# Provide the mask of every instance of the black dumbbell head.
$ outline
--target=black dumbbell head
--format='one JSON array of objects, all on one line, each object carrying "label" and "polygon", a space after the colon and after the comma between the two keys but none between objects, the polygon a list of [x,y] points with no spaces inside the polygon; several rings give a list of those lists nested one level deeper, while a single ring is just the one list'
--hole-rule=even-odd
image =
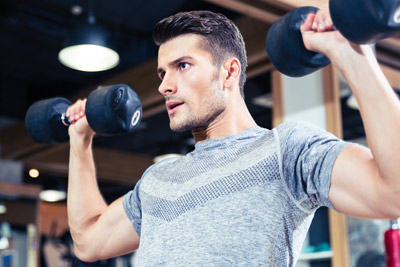
[{"label": "black dumbbell head", "polygon": [[309,13],[315,13],[318,9],[314,7],[309,7],[301,7],[294,10],[282,17],[273,24],[269,30],[266,39],[266,47],[267,53],[273,65],[283,74],[294,77],[300,77],[311,73],[329,64],[330,60],[325,56],[319,53],[313,52],[306,49],[303,42],[300,28]]},{"label": "black dumbbell head", "polygon": [[330,0],[329,7],[332,19],[335,26],[342,34],[346,38],[354,43],[363,44],[375,43],[379,40],[390,36],[400,31],[400,0]]},{"label": "black dumbbell head", "polygon": [[61,115],[66,112],[67,108],[72,104],[68,99],[58,97],[50,99],[47,99],[36,102],[30,106],[26,114],[25,121],[25,125],[28,133],[33,140],[38,143],[45,144],[54,144],[64,142],[69,140],[68,127],[63,124],[61,120]]},{"label": "black dumbbell head", "polygon": [[140,100],[135,91],[127,85],[119,84],[115,85],[107,86],[94,90],[88,97],[85,110],[86,110],[86,117],[91,128],[98,133],[105,134],[117,134],[131,132],[139,126],[142,114],[142,108]]}]

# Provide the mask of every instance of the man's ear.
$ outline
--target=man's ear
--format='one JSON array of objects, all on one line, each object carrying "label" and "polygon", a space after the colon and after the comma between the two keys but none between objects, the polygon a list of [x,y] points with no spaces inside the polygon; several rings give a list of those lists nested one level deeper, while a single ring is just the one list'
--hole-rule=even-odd
[{"label": "man's ear", "polygon": [[228,59],[223,63],[224,75],[224,82],[223,87],[228,88],[233,87],[234,84],[239,82],[240,77],[241,69],[240,63],[238,59],[234,57]]}]

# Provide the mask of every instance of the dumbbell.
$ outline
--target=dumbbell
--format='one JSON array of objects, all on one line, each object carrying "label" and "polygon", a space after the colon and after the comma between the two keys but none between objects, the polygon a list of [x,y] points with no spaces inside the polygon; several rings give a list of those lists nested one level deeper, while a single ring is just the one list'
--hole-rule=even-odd
[{"label": "dumbbell", "polygon": [[268,56],[271,62],[277,70],[286,75],[294,77],[300,77],[313,72],[329,64],[330,60],[322,54],[311,51],[305,48],[300,30],[300,28],[309,13],[316,13],[318,8],[309,6],[305,6],[294,10],[282,17],[273,24],[269,30],[266,39],[266,48]]},{"label": "dumbbell", "polygon": [[[369,44],[390,36],[400,31],[400,0],[330,0],[329,7],[333,23],[343,36],[352,42],[360,44]],[[300,77],[311,73],[329,64],[329,59],[322,54],[313,52],[306,49],[303,43],[300,28],[309,13],[315,13],[319,10],[314,7],[307,6],[298,8],[282,17],[273,24],[269,30],[266,39],[266,49],[269,57],[273,65],[283,74],[294,77]]]},{"label": "dumbbell", "polygon": [[[106,135],[121,134],[131,132],[138,127],[142,116],[142,108],[140,100],[136,92],[129,86],[122,84],[117,84],[98,88],[90,93],[87,99],[85,110],[87,120],[91,128],[97,133]],[[34,103],[29,107],[25,117],[25,123],[27,131],[32,139],[36,142],[42,144],[54,144],[69,141],[68,127],[71,123],[65,114],[68,108],[72,104],[68,99],[59,97],[41,100]]]},{"label": "dumbbell", "polygon": [[344,37],[354,43],[361,44],[371,44],[383,39],[391,36],[400,31],[400,0],[330,0],[329,4],[329,8],[332,20],[335,26],[341,33]]}]

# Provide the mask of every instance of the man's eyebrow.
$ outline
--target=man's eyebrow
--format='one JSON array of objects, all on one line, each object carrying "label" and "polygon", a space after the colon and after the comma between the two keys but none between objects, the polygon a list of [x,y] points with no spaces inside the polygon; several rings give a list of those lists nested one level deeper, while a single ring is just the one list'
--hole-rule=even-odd
[{"label": "man's eyebrow", "polygon": [[[188,56],[183,56],[179,58],[172,61],[168,63],[168,66],[174,66],[183,61],[194,59],[192,57]],[[157,73],[160,74],[164,72],[164,69],[159,67],[157,70]]]}]

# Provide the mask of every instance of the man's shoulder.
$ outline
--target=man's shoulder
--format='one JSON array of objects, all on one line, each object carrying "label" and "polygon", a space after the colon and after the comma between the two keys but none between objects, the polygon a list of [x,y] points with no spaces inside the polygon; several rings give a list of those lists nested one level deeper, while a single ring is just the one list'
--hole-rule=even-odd
[{"label": "man's shoulder", "polygon": [[288,121],[281,124],[274,128],[275,133],[279,136],[280,139],[284,139],[291,138],[295,137],[304,138],[312,136],[331,136],[331,134],[324,129],[312,123],[304,121],[296,121],[292,120],[294,121]]},{"label": "man's shoulder", "polygon": [[322,128],[316,125],[309,122],[298,120],[289,120],[291,121],[286,121],[282,123],[275,127],[276,130],[281,131],[286,131],[301,130],[299,131],[308,130],[319,130],[317,131],[323,130]]}]

